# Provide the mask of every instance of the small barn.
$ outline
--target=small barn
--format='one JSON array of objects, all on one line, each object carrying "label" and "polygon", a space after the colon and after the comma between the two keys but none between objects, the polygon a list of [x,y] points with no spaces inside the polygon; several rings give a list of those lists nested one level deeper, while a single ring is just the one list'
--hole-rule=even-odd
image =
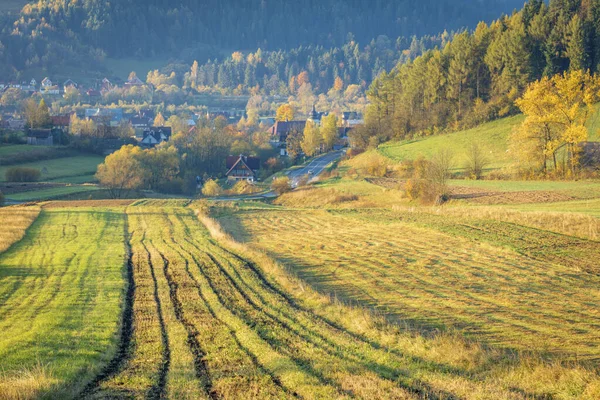
[{"label": "small barn", "polygon": [[40,145],[53,146],[53,137],[51,129],[29,129],[27,133],[27,144],[32,145]]},{"label": "small barn", "polygon": [[257,180],[257,173],[260,168],[260,158],[241,155],[237,156],[228,156],[226,162],[228,170],[226,174],[228,180],[237,181],[245,180],[249,182],[253,182]]}]

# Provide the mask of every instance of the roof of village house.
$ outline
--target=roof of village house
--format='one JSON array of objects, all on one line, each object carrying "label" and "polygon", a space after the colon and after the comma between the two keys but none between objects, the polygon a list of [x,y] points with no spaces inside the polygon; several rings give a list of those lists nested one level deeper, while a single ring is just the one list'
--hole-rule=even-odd
[{"label": "roof of village house", "polygon": [[143,117],[135,116],[130,118],[130,123],[134,126],[148,126],[151,124],[151,120],[149,118]]},{"label": "roof of village house", "polygon": [[260,158],[248,156],[240,155],[238,156],[228,156],[226,161],[226,165],[228,170],[227,175],[229,175],[240,163],[244,166],[249,170],[253,172],[260,169]]},{"label": "roof of village house", "polygon": [[52,116],[51,118],[53,126],[69,126],[70,124],[70,115],[61,115],[59,116]]},{"label": "roof of village house", "polygon": [[278,137],[287,136],[291,132],[295,130],[303,131],[306,125],[306,121],[276,121],[272,128],[270,130],[271,136],[280,136]]}]

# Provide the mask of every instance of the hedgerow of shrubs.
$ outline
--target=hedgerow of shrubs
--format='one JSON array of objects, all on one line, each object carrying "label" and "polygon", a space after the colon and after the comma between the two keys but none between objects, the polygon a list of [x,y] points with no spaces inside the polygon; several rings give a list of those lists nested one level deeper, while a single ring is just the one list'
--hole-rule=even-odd
[{"label": "hedgerow of shrubs", "polygon": [[39,169],[24,167],[12,167],[7,170],[5,174],[5,179],[10,182],[34,182],[38,181],[41,177],[41,173]]}]

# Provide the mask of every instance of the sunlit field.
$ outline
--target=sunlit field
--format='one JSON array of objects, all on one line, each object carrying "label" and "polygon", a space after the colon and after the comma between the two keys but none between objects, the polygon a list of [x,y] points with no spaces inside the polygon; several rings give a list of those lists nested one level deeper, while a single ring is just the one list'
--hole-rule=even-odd
[{"label": "sunlit field", "polygon": [[4,333],[0,339],[0,357],[2,364],[0,379],[0,398],[35,398],[48,393],[52,398],[68,398],[74,396],[86,381],[96,375],[115,351],[124,287],[124,219],[121,212],[105,209],[90,209],[74,210],[63,209],[59,210],[44,210],[28,230],[25,238],[0,256],[0,330]]}]

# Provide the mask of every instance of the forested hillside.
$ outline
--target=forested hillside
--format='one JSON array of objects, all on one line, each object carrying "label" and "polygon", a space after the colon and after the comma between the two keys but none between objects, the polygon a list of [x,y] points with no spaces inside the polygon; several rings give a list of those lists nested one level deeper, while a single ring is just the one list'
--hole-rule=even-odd
[{"label": "forested hillside", "polygon": [[[431,50],[411,62],[400,65],[377,79],[369,90],[370,105],[367,115],[367,131],[360,134],[375,136],[380,140],[432,134],[440,131],[472,126],[519,111],[515,101],[522,95],[528,84],[543,77],[551,77],[567,71],[585,71],[598,72],[600,68],[600,0],[551,0],[548,6],[542,0],[531,0],[516,14],[500,18],[489,25],[481,22],[473,33],[466,31],[456,35],[445,47]],[[369,141],[362,137],[364,144]]]},{"label": "forested hillside", "polygon": [[347,42],[350,33],[359,43],[367,43],[381,35],[393,38],[429,35],[475,25],[480,20],[490,20],[521,5],[521,0],[472,1],[424,0],[417,3],[407,0],[392,2],[381,0],[274,1],[270,0],[233,1],[223,2],[216,0],[183,0],[176,3],[163,0],[142,1],[68,0],[44,0],[26,6],[17,20],[7,18],[3,24],[0,47],[1,73],[17,75],[19,71],[30,68],[45,68],[67,62],[72,66],[94,66],[106,56],[117,58],[135,56],[143,57],[174,56],[189,62],[196,58],[211,56],[222,50],[288,49],[303,45],[340,46]]}]

